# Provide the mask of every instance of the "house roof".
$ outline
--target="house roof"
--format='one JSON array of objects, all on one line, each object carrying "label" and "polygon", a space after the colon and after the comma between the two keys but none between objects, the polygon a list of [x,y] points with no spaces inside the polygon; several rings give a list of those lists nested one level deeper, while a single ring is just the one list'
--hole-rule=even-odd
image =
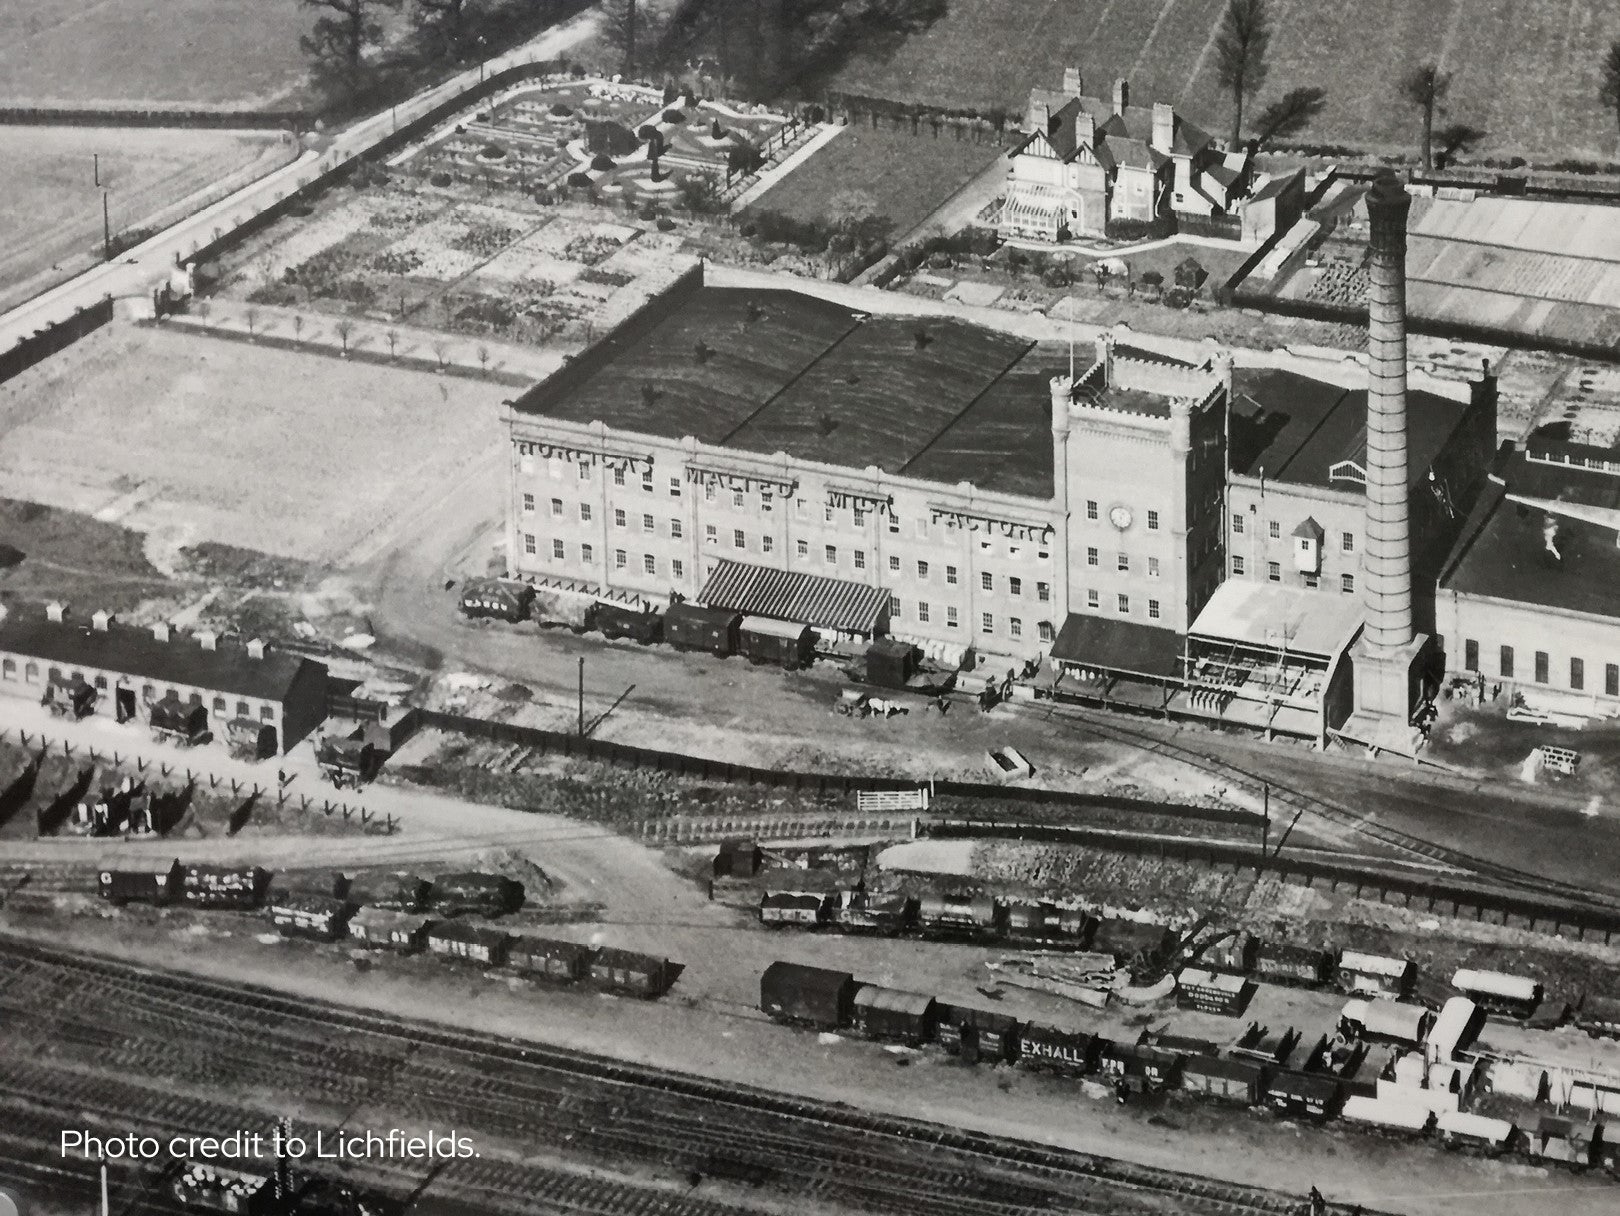
[{"label": "house roof", "polygon": [[[1155,168],[1166,160],[1165,150],[1152,148],[1153,110],[1151,106],[1126,106],[1122,115],[1115,113],[1111,100],[1093,97],[1074,97],[1057,90],[1037,87],[1031,90],[1029,112],[1036,113],[1049,106],[1052,123],[1050,132],[1032,131],[1014,151],[1021,151],[1036,134],[1045,134],[1058,156],[1066,162],[1084,145],[1077,135],[1078,120],[1083,114],[1091,117],[1095,132],[1095,152],[1105,164],[1117,163]],[[1178,114],[1173,117],[1172,134],[1168,154],[1193,157],[1213,144],[1212,136]]]},{"label": "house roof", "polygon": [[696,598],[702,604],[756,616],[801,622],[814,626],[856,633],[873,634],[886,613],[890,594],[883,588],[857,582],[721,559]]},{"label": "house roof", "polygon": [[1181,643],[1179,635],[1171,630],[1108,617],[1069,613],[1051,649],[1052,660],[1153,677],[1175,676],[1180,670]]},{"label": "house roof", "polygon": [[1293,529],[1292,535],[1297,538],[1314,539],[1320,542],[1325,535],[1323,528],[1313,517],[1308,517]]},{"label": "house roof", "polygon": [[267,647],[263,658],[253,659],[240,641],[221,638],[214,650],[205,649],[197,638],[174,631],[169,642],[159,641],[150,630],[111,621],[104,632],[70,616],[60,623],[49,620],[43,605],[15,606],[0,621],[0,650],[48,663],[92,668],[121,673],[134,679],[181,684],[223,694],[284,702],[294,683],[308,671],[326,674],[324,664]]}]

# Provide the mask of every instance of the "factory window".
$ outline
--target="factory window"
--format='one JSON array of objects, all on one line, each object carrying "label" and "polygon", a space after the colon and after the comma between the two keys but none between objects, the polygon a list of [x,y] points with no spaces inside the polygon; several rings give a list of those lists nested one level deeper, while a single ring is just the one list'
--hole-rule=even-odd
[{"label": "factory window", "polygon": [[1349,573],[1341,575],[1341,591],[1348,594],[1354,593],[1355,589],[1355,576]]},{"label": "factory window", "polygon": [[981,551],[990,551],[992,548],[992,542],[987,539],[980,541],[980,547]]},{"label": "factory window", "polygon": [[946,565],[946,581],[947,585],[956,585],[958,581],[957,572],[957,568],[953,565]]},{"label": "factory window", "polygon": [[1607,664],[1605,670],[1605,695],[1612,696],[1620,696],[1620,665],[1614,664]]},{"label": "factory window", "polygon": [[1512,646],[1501,646],[1499,657],[1499,668],[1501,676],[1505,678],[1512,678],[1514,674],[1514,651]]},{"label": "factory window", "polygon": [[680,559],[672,559],[671,564],[671,574],[673,579],[681,581],[684,577],[684,562]]},{"label": "factory window", "polygon": [[614,522],[616,527],[623,528],[627,527],[627,516],[625,510],[621,509],[615,509],[614,514]]},{"label": "factory window", "polygon": [[744,493],[740,491],[734,491],[733,496],[733,504],[734,508],[741,508],[745,505]]},{"label": "factory window", "polygon": [[524,549],[526,554],[533,555],[537,553],[537,544],[536,537],[532,534],[524,534]]},{"label": "factory window", "polygon": [[650,514],[643,514],[642,521],[642,525],[644,533],[651,534],[655,532],[655,528],[654,517]]},{"label": "factory window", "polygon": [[1049,560],[1050,555],[1048,550],[1042,549],[1037,552],[1038,560],[1045,561]]},{"label": "factory window", "polygon": [[837,563],[837,550],[835,545],[827,545],[825,548],[824,558],[827,565],[834,565]]},{"label": "factory window", "polygon": [[1160,576],[1160,563],[1158,557],[1148,557],[1147,572],[1149,577],[1156,578]]},{"label": "factory window", "polygon": [[796,550],[798,558],[807,558],[809,549],[808,542],[804,540],[799,540],[796,546]]},{"label": "factory window", "polygon": [[888,560],[888,565],[890,572],[897,573],[901,570],[901,559],[897,556],[891,555]]},{"label": "factory window", "polygon": [[582,503],[580,507],[580,518],[581,522],[589,522],[592,518],[592,508],[590,503]]},{"label": "factory window", "polygon": [[712,524],[705,525],[705,541],[709,544],[717,544],[718,539],[717,526]]},{"label": "factory window", "polygon": [[1235,576],[1242,576],[1245,572],[1245,562],[1243,556],[1233,556],[1232,561],[1232,574]]},{"label": "factory window", "polygon": [[742,549],[746,548],[746,538],[743,530],[734,530],[733,537],[733,545],[735,549]]},{"label": "factory window", "polygon": [[891,513],[888,518],[888,531],[892,534],[899,534],[900,530],[900,523],[897,517]]},{"label": "factory window", "polygon": [[889,602],[890,616],[891,620],[897,620],[903,618],[903,612],[902,601],[897,597],[892,596]]},{"label": "factory window", "polygon": [[994,632],[994,619],[992,613],[986,612],[981,614],[981,632],[985,634],[990,634]]},{"label": "factory window", "polygon": [[1341,538],[1341,548],[1342,552],[1349,553],[1354,552],[1355,542],[1354,534],[1350,532],[1343,532]]},{"label": "factory window", "polygon": [[621,467],[614,470],[614,485],[622,488],[625,484],[625,470]]},{"label": "factory window", "polygon": [[522,509],[525,514],[530,514],[534,513],[536,506],[535,496],[531,493],[524,493],[522,497]]},{"label": "factory window", "polygon": [[1016,617],[1011,617],[1009,620],[1009,633],[1012,638],[1020,638],[1022,634],[1022,626],[1021,619]]},{"label": "factory window", "polygon": [[769,513],[773,512],[774,500],[772,493],[767,490],[761,490],[761,510],[765,513]]},{"label": "factory window", "polygon": [[561,517],[564,512],[563,501],[559,498],[553,498],[551,501],[551,513],[553,517]]},{"label": "factory window", "polygon": [[1098,520],[1098,503],[1094,500],[1088,500],[1086,506],[1086,510],[1087,520]]},{"label": "factory window", "polygon": [[833,522],[833,509],[831,505],[826,505],[824,508],[824,522],[829,523]]},{"label": "factory window", "polygon": [[929,575],[929,562],[920,560],[917,563],[917,576],[919,580],[926,580]]},{"label": "factory window", "polygon": [[623,569],[627,567],[627,551],[620,549],[615,550],[615,566],[619,569]]},{"label": "factory window", "polygon": [[1095,567],[1099,565],[1099,550],[1094,547],[1087,547],[1087,566]]},{"label": "factory window", "polygon": [[236,716],[239,718],[248,718],[250,715],[250,708],[248,702],[238,700],[236,710]]},{"label": "factory window", "polygon": [[1276,562],[1268,562],[1268,579],[1272,582],[1280,582],[1280,565]]},{"label": "factory window", "polygon": [[1584,690],[1584,661],[1579,658],[1570,658],[1570,688],[1577,691]]},{"label": "factory window", "polygon": [[1536,682],[1544,684],[1549,681],[1549,657],[1547,652],[1537,651],[1534,657],[1534,677]]},{"label": "factory window", "polygon": [[993,576],[989,571],[981,572],[981,588],[985,591],[993,591]]},{"label": "factory window", "polygon": [[959,626],[958,613],[958,609],[954,606],[947,606],[946,612],[947,616],[946,625],[950,628],[955,628]]},{"label": "factory window", "polygon": [[671,539],[676,540],[682,539],[683,535],[683,523],[681,519],[672,517],[670,520],[670,535]]},{"label": "factory window", "polygon": [[644,572],[649,575],[656,575],[656,561],[654,555],[646,554],[644,557]]},{"label": "factory window", "polygon": [[227,704],[225,698],[216,696],[213,700],[212,705],[212,711],[217,715],[223,716],[227,711]]},{"label": "factory window", "polygon": [[1117,556],[1117,570],[1120,572],[1128,572],[1130,568],[1130,560],[1128,554],[1120,552]]},{"label": "factory window", "polygon": [[1232,533],[1239,535],[1243,534],[1245,529],[1245,522],[1242,513],[1234,513],[1232,516]]},{"label": "factory window", "polygon": [[864,550],[856,549],[853,553],[853,562],[855,570],[864,570],[866,567],[866,555]]},{"label": "factory window", "polygon": [[594,553],[592,544],[585,543],[581,545],[581,560],[583,564],[593,564],[594,560]]},{"label": "factory window", "polygon": [[1045,582],[1038,582],[1036,583],[1038,601],[1043,603],[1050,602],[1050,585]]},{"label": "factory window", "polygon": [[1149,619],[1154,620],[1160,619],[1160,602],[1156,599],[1148,599],[1148,615]]},{"label": "factory window", "polygon": [[1268,535],[1270,539],[1280,539],[1280,522],[1275,520],[1268,521]]},{"label": "factory window", "polygon": [[582,462],[577,465],[578,480],[583,481],[589,480],[590,476],[590,466]]},{"label": "factory window", "polygon": [[650,467],[642,473],[642,487],[644,491],[651,492],[653,489],[653,473]]},{"label": "factory window", "polygon": [[1021,595],[1021,591],[1022,583],[1020,578],[1014,577],[1009,577],[1009,594],[1016,596]]},{"label": "factory window", "polygon": [[268,722],[274,720],[275,714],[274,706],[268,705],[263,705],[260,710],[260,720]]},{"label": "factory window", "polygon": [[761,541],[762,552],[767,553],[773,552],[774,546],[774,538],[767,534],[762,536]]},{"label": "factory window", "polygon": [[1149,510],[1147,513],[1147,527],[1149,531],[1155,531],[1159,529],[1159,513],[1155,510]]},{"label": "factory window", "polygon": [[1476,673],[1479,669],[1479,646],[1477,640],[1467,638],[1464,643],[1464,670]]},{"label": "factory window", "polygon": [[717,489],[715,483],[711,481],[705,484],[705,501],[710,502],[716,501],[717,495]]},{"label": "factory window", "polygon": [[1129,595],[1122,593],[1117,595],[1117,604],[1118,612],[1122,614],[1129,614],[1130,608]]},{"label": "factory window", "polygon": [[865,525],[865,519],[866,513],[864,509],[856,506],[853,510],[853,519],[855,528],[863,528]]},{"label": "factory window", "polygon": [[917,608],[917,618],[919,622],[926,623],[930,620],[930,604],[926,601],[919,601]]},{"label": "factory window", "polygon": [[556,560],[563,560],[565,556],[564,543],[561,539],[554,539],[552,548],[553,550],[553,558]]},{"label": "factory window", "polygon": [[677,498],[681,497],[681,480],[677,477],[671,477],[669,480],[669,496],[673,498]]},{"label": "factory window", "polygon": [[1043,643],[1051,643],[1054,639],[1054,635],[1053,628],[1050,622],[1043,621],[1038,623],[1038,632],[1039,640]]},{"label": "factory window", "polygon": [[1317,589],[1319,582],[1319,575],[1312,573],[1305,573],[1302,577],[1304,587],[1308,589]]}]

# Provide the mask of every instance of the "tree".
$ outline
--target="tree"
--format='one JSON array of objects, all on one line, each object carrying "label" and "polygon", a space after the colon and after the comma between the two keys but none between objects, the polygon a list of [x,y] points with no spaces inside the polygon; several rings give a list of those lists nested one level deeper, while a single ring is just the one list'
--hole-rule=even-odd
[{"label": "tree", "polygon": [[1450,74],[1441,71],[1437,63],[1431,60],[1421,64],[1403,80],[1402,90],[1407,100],[1420,109],[1422,116],[1422,163],[1425,170],[1433,169],[1433,132],[1436,113],[1443,109],[1443,103],[1451,82]]},{"label": "tree", "polygon": [[640,0],[610,0],[604,5],[600,33],[606,45],[620,53],[620,72],[628,78],[634,73],[637,64],[638,38],[645,39],[639,7]]},{"label": "tree", "polygon": [[1233,103],[1231,144],[1234,148],[1240,145],[1245,98],[1257,92],[1264,84],[1267,72],[1266,58],[1271,36],[1271,23],[1265,0],[1229,0],[1214,42],[1220,86],[1230,90]]},{"label": "tree", "polygon": [[349,341],[355,329],[355,323],[350,319],[345,317],[338,320],[334,323],[333,328],[340,340],[341,352],[342,356],[346,357],[349,345]]},{"label": "tree", "polygon": [[467,17],[468,0],[414,0],[413,17],[418,30],[435,37],[439,42],[444,54],[451,57],[458,57]]},{"label": "tree", "polygon": [[1326,90],[1318,87],[1302,87],[1293,89],[1266,107],[1260,114],[1254,139],[1258,146],[1265,147],[1274,140],[1295,136],[1305,130],[1325,107]]},{"label": "tree", "polygon": [[322,13],[317,19],[311,32],[300,39],[303,50],[321,63],[335,63],[352,79],[359,71],[365,51],[381,42],[382,28],[378,17],[383,10],[398,11],[404,0],[301,0],[302,5]]},{"label": "tree", "polygon": [[392,361],[396,356],[396,350],[400,335],[397,329],[390,328],[386,331],[385,336],[389,346],[390,358]]},{"label": "tree", "polygon": [[248,307],[243,314],[245,323],[251,339],[255,336],[257,326],[260,316],[258,309],[253,307]]},{"label": "tree", "polygon": [[1602,64],[1600,88],[1600,99],[1613,110],[1618,124],[1620,121],[1620,39],[1611,42],[1605,53]]},{"label": "tree", "polygon": [[295,341],[301,342],[301,333],[304,323],[304,319],[301,314],[294,314],[292,318],[292,322],[295,334]]},{"label": "tree", "polygon": [[480,362],[483,374],[487,377],[488,364],[491,357],[491,351],[487,345],[481,344],[476,348],[476,354]]},{"label": "tree", "polygon": [[1486,137],[1487,131],[1462,122],[1452,122],[1435,133],[1435,167],[1443,169],[1449,165],[1457,155],[1469,152]]}]

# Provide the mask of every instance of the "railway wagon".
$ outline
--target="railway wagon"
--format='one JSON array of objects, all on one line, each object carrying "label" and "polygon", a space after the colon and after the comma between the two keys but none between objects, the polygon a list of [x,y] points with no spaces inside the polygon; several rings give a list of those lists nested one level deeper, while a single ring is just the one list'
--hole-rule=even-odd
[{"label": "railway wagon", "polygon": [[1534,1160],[1562,1164],[1577,1170],[1583,1170],[1592,1166],[1597,1159],[1597,1151],[1602,1139],[1602,1129],[1593,1121],[1580,1122],[1559,1116],[1542,1115],[1534,1129],[1526,1129],[1526,1154]]},{"label": "railway wagon", "polygon": [[1620,1038],[1620,998],[1588,993],[1582,996],[1574,1017],[1574,1025],[1594,1038],[1603,1037]]},{"label": "railway wagon", "polygon": [[1261,942],[1255,953],[1254,975],[1258,979],[1283,985],[1319,986],[1326,984],[1334,973],[1335,957],[1332,951],[1277,942]]},{"label": "railway wagon", "polygon": [[1339,1021],[1339,1031],[1347,1037],[1371,1043],[1386,1043],[1415,1049],[1423,1044],[1433,1023],[1433,1015],[1423,1006],[1379,998],[1358,998],[1347,1002],[1342,1008]]},{"label": "railway wagon", "polygon": [[708,652],[719,657],[728,657],[737,652],[742,615],[729,610],[703,607],[683,601],[670,606],[664,617],[664,636],[668,643],[681,650]]},{"label": "railway wagon", "polygon": [[914,1046],[934,1039],[939,1009],[935,998],[920,993],[868,984],[860,987],[855,994],[852,1003],[853,1026],[859,1033],[870,1039],[899,1041]]},{"label": "railway wagon", "polygon": [[1045,1071],[1067,1076],[1083,1076],[1095,1071],[1100,1054],[1109,1041],[1091,1033],[1068,1030],[1042,1023],[1029,1023],[1024,1026],[1020,1035],[1018,1063],[1023,1067],[1035,1071]]},{"label": "railway wagon", "polygon": [[1540,983],[1530,978],[1499,972],[1470,969],[1457,970],[1451,981],[1452,988],[1460,994],[1472,1000],[1487,1013],[1518,1019],[1527,1018],[1534,1013],[1542,1001],[1544,993]]},{"label": "railway wagon", "polygon": [[1267,1106],[1282,1114],[1323,1122],[1336,1114],[1343,1098],[1343,1085],[1339,1079],[1321,1074],[1301,1072],[1289,1069],[1279,1069],[1273,1073],[1266,1086],[1265,1097]]},{"label": "railway wagon", "polygon": [[1425,1044],[1426,1059],[1431,1063],[1449,1063],[1474,1040],[1483,1022],[1482,1012],[1473,1000],[1461,996],[1448,998],[1430,1028]]},{"label": "railway wagon", "polygon": [[642,645],[648,645],[660,641],[664,634],[664,620],[662,615],[654,611],[645,611],[598,600],[587,611],[585,618],[585,629],[599,632],[607,639],[630,639]]},{"label": "railway wagon", "polygon": [[429,906],[433,885],[431,881],[419,875],[406,872],[395,872],[387,875],[359,877],[352,883],[347,895],[351,902],[373,908],[412,913],[422,912]]},{"label": "railway wagon", "polygon": [[849,973],[783,961],[775,961],[761,975],[760,1009],[775,1020],[825,1030],[843,1029],[853,1024],[853,1001],[859,985]]},{"label": "railway wagon", "polygon": [[174,1197],[187,1207],[201,1208],[234,1216],[260,1216],[273,1210],[277,1203],[271,1175],[234,1169],[209,1162],[187,1161],[173,1178],[169,1188]]},{"label": "railway wagon", "polygon": [[948,1054],[959,1056],[969,1064],[982,1062],[995,1064],[1016,1062],[1020,1022],[1009,1014],[941,1003],[936,1036],[940,1045]]},{"label": "railway wagon", "polygon": [[1008,936],[1016,941],[1035,941],[1068,945],[1083,949],[1088,945],[1095,921],[1082,910],[1062,907],[1046,901],[1037,902],[1005,900],[1005,930]]},{"label": "railway wagon", "polygon": [[1506,1120],[1459,1111],[1442,1111],[1437,1115],[1436,1128],[1442,1143],[1448,1148],[1474,1155],[1489,1157],[1500,1156],[1512,1148],[1519,1135],[1514,1124]]},{"label": "railway wagon", "polygon": [[1148,1045],[1108,1041],[1100,1045],[1097,1061],[1099,1074],[1112,1081],[1123,1081],[1133,1089],[1158,1090],[1173,1087],[1178,1084],[1182,1067],[1182,1056],[1176,1052]]},{"label": "railway wagon", "polygon": [[363,906],[350,917],[347,927],[350,938],[360,945],[378,949],[389,949],[408,954],[421,951],[426,944],[428,932],[434,922],[427,918],[406,912]]},{"label": "railway wagon", "polygon": [[1358,1094],[1352,1094],[1345,1098],[1341,1112],[1342,1118],[1367,1130],[1404,1137],[1413,1137],[1425,1135],[1434,1120],[1434,1113],[1427,1107],[1405,1101]]},{"label": "railway wagon", "polygon": [[1102,918],[1097,921],[1092,934],[1091,948],[1094,952],[1113,955],[1121,966],[1130,966],[1134,963],[1151,966],[1165,960],[1172,954],[1178,943],[1175,933],[1165,925],[1110,918]]},{"label": "railway wagon", "polygon": [[98,895],[118,906],[133,902],[145,903],[155,906],[166,906],[177,902],[180,897],[183,880],[183,870],[179,859],[165,865],[161,864],[138,869],[102,868],[98,873]]},{"label": "railway wagon", "polygon": [[589,972],[592,982],[604,990],[644,999],[656,999],[669,990],[679,973],[680,967],[667,959],[622,949],[602,948],[595,951],[590,961]]},{"label": "railway wagon", "polygon": [[1240,930],[1228,934],[1205,946],[1199,956],[1199,961],[1205,969],[1216,971],[1245,974],[1253,970],[1258,944],[1257,938],[1246,931]]},{"label": "railway wagon", "polygon": [[198,907],[250,909],[258,906],[269,882],[270,874],[257,866],[237,867],[194,865],[184,867],[181,888],[182,899],[186,904]]},{"label": "railway wagon", "polygon": [[458,606],[463,615],[470,619],[492,618],[514,623],[524,621],[530,616],[535,596],[534,588],[526,583],[513,580],[489,578],[469,579],[464,585]]},{"label": "railway wagon", "polygon": [[483,926],[454,923],[436,923],[426,933],[426,945],[430,953],[466,960],[490,967],[505,965],[510,937],[502,931]]},{"label": "railway wagon", "polygon": [[284,936],[322,941],[331,941],[342,935],[352,911],[351,905],[339,899],[307,894],[291,894],[273,899],[270,908],[271,921]]},{"label": "railway wagon", "polygon": [[916,920],[917,928],[927,937],[975,937],[1000,936],[1005,932],[1006,918],[1005,909],[993,897],[964,895],[929,895],[918,897]]},{"label": "railway wagon", "polygon": [[1225,1058],[1210,1053],[1186,1056],[1182,1063],[1180,1085],[1183,1090],[1202,1096],[1247,1106],[1257,1105],[1263,1100],[1268,1073],[1266,1066],[1258,1062]]},{"label": "railway wagon", "polygon": [[827,924],[831,917],[832,896],[785,892],[771,892],[762,896],[759,909],[759,918],[762,924],[773,928],[794,927],[814,928]]},{"label": "railway wagon", "polygon": [[511,939],[508,951],[508,965],[524,974],[552,982],[563,983],[575,983],[588,977],[592,949],[584,944],[515,934]]},{"label": "railway wagon", "polygon": [[808,625],[782,621],[761,617],[744,617],[739,624],[738,637],[740,650],[753,664],[779,666],[786,670],[799,670],[809,665],[814,658],[815,635]]},{"label": "railway wagon", "polygon": [[831,923],[842,932],[857,934],[873,934],[893,936],[909,931],[917,923],[918,899],[904,894],[878,895],[846,891],[838,896],[830,910]]},{"label": "railway wagon", "polygon": [[1370,954],[1362,952],[1346,950],[1339,955],[1334,978],[1339,988],[1347,994],[1381,996],[1400,998],[1408,992],[1415,977],[1416,968],[1412,960]]},{"label": "railway wagon", "polygon": [[472,914],[495,917],[515,912],[524,904],[525,890],[521,883],[499,875],[477,872],[466,872],[440,876],[433,881],[428,905],[438,914],[451,917]]},{"label": "railway wagon", "polygon": [[1177,977],[1176,999],[1178,1007],[1225,1016],[1240,1016],[1247,1006],[1252,990],[1250,982],[1241,975],[1187,967]]}]

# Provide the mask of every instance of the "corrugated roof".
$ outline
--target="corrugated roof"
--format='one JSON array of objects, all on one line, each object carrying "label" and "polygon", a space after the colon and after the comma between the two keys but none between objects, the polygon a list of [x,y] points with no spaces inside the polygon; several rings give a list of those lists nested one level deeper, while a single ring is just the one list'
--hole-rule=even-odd
[{"label": "corrugated roof", "polygon": [[1175,632],[1130,621],[1071,613],[1064,622],[1051,651],[1052,659],[1148,676],[1173,676],[1180,670],[1180,637]]},{"label": "corrugated roof", "polygon": [[725,559],[720,561],[696,599],[705,604],[748,614],[802,622],[814,626],[850,632],[872,634],[887,612],[890,593],[883,588],[830,577],[787,571]]},{"label": "corrugated roof", "polygon": [[267,647],[262,659],[251,658],[242,644],[221,638],[213,650],[205,649],[197,639],[174,631],[169,642],[159,641],[150,630],[111,622],[105,630],[95,630],[87,623],[70,618],[59,623],[49,620],[42,605],[16,606],[0,620],[0,650],[48,663],[100,669],[123,674],[135,679],[181,684],[221,693],[282,702],[305,669],[318,670],[324,677],[325,665]]}]

